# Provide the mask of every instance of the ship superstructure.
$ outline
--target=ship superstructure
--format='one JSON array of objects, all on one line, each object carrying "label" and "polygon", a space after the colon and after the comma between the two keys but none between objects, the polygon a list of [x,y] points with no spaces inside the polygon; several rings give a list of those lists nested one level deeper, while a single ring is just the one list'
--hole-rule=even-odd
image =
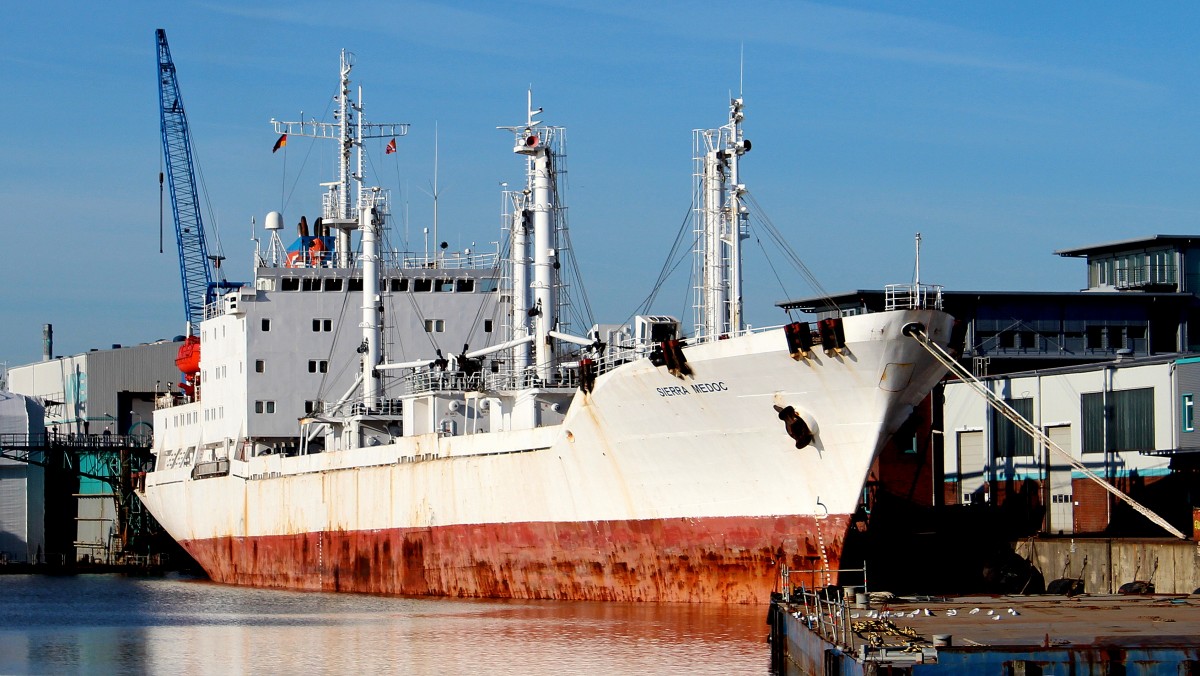
[{"label": "ship superstructure", "polygon": [[[697,134],[697,327],[686,338],[675,318],[644,314],[625,326],[594,325],[581,336],[566,322],[569,291],[564,282],[570,254],[559,176],[564,160],[564,129],[541,123],[529,97],[524,124],[507,127],[526,175],[525,188],[508,193],[505,246],[495,253],[421,256],[390,251],[386,192],[359,186],[363,171],[348,171],[351,147],[362,151],[362,106],[348,102],[350,64],[343,56],[338,136],[344,170],[328,188],[324,214],[288,248],[281,239],[282,216],[267,216],[268,243],[257,254],[254,283],[226,293],[207,309],[201,328],[200,383],[193,396],[165,395],[155,416],[155,468],[146,475],[143,499],[158,519],[216,581],[282,587],[412,594],[546,598],[765,602],[780,567],[834,570],[870,464],[879,448],[941,376],[942,369],[904,329],[918,323],[935,341],[947,341],[951,319],[927,303],[928,288],[900,294],[894,311],[751,331],[741,321],[740,243],[746,226],[738,162],[750,146],[741,133],[744,102],[734,99],[726,126]],[[333,132],[309,122],[314,137]]]}]

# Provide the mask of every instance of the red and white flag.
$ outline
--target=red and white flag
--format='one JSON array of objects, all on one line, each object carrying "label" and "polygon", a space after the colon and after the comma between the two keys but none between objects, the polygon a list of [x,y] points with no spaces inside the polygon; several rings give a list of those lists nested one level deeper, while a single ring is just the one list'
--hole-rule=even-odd
[{"label": "red and white flag", "polygon": [[396,141],[395,137],[388,142],[385,150],[385,154],[391,154],[397,152]]}]

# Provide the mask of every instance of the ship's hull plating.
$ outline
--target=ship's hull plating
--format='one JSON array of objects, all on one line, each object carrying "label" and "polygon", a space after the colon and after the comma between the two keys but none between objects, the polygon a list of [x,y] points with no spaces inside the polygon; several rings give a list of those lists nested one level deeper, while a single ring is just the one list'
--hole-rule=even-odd
[{"label": "ship's hull plating", "polygon": [[[561,425],[506,432],[405,437],[379,447],[295,457],[230,455],[228,476],[192,479],[191,466],[213,454],[200,439],[192,448],[158,448],[157,470],[148,474],[143,500],[154,515],[216,581],[288,588],[459,596],[665,601],[766,602],[782,568],[831,570],[840,567],[844,536],[875,454],[942,374],[942,369],[902,328],[919,321],[935,341],[946,344],[952,319],[940,312],[912,310],[846,318],[846,352],[796,361],[788,354],[782,330],[775,330],[684,348],[694,375],[680,379],[642,359],[600,376],[592,394],[577,393]],[[793,406],[812,428],[813,443],[798,449],[777,408]]]},{"label": "ship's hull plating", "polygon": [[733,517],[577,523],[476,524],[416,529],[326,532],[256,537],[227,537],[181,543],[217,582],[269,587],[414,595],[629,601],[719,602],[740,603],[760,602],[779,587],[782,564],[794,569],[837,568],[849,516],[837,515],[819,519],[809,516],[741,518]]}]

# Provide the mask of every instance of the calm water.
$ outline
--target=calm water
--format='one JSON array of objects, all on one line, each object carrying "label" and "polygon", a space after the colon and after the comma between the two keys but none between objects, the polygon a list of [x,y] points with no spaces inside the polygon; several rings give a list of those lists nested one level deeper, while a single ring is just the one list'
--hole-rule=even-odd
[{"label": "calm water", "polygon": [[109,575],[60,577],[0,575],[0,673],[211,673],[600,674],[770,674],[764,607],[418,599],[246,589],[187,579],[135,579]]}]

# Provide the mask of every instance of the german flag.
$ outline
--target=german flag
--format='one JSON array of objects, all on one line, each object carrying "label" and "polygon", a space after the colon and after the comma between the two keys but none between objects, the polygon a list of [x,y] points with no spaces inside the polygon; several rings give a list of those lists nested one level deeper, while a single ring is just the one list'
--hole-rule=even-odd
[{"label": "german flag", "polygon": [[287,133],[281,135],[274,145],[272,152],[273,153],[286,146],[287,140]]}]

